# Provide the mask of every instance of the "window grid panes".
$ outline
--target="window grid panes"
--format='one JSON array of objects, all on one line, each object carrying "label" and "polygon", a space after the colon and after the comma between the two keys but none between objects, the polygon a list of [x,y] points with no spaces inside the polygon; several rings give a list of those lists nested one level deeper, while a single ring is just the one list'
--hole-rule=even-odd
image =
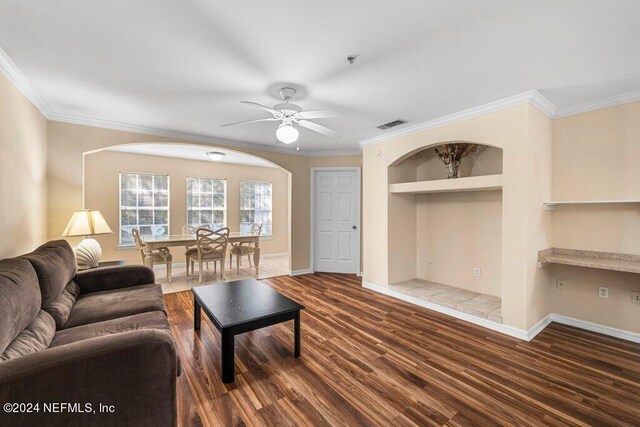
[{"label": "window grid panes", "polygon": [[213,230],[226,227],[226,180],[222,179],[187,177],[187,225],[196,227],[207,226]]},{"label": "window grid panes", "polygon": [[169,177],[165,175],[160,175],[129,173],[120,173],[120,245],[134,245],[134,240],[131,232],[134,228],[138,228],[143,239],[154,236],[167,236],[169,232]]},{"label": "window grid panes", "polygon": [[253,224],[257,224],[262,225],[262,236],[272,236],[272,185],[270,182],[252,181],[241,181],[240,188],[240,232],[250,232]]}]

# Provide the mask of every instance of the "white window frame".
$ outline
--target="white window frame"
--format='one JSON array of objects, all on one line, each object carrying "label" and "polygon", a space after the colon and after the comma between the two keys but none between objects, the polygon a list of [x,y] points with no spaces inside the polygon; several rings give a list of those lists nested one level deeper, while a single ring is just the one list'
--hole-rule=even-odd
[{"label": "white window frame", "polygon": [[241,213],[243,209],[242,206],[242,184],[245,182],[250,182],[264,184],[269,184],[271,187],[271,213],[270,234],[261,234],[261,237],[269,239],[273,237],[273,226],[274,222],[273,215],[273,184],[271,181],[259,180],[240,180],[239,197],[239,226],[241,231],[242,225],[242,220]]},{"label": "white window frame", "polygon": [[[192,225],[189,222],[189,208],[187,203],[189,196],[189,188],[188,183],[190,178],[191,179],[212,180],[221,181],[224,183],[224,199],[223,218],[223,223],[222,227],[226,227],[228,223],[228,218],[227,214],[228,206],[228,194],[227,179],[225,178],[208,177],[194,176],[187,176],[185,180],[185,206],[186,214],[185,221],[186,225]],[[207,208],[196,208],[196,210],[214,210],[213,207],[211,209]]]},{"label": "white window frame", "polygon": [[[122,242],[122,190],[122,175],[132,175],[167,176],[167,209],[166,207],[167,215],[167,235],[170,235],[171,211],[171,193],[170,189],[171,183],[169,174],[156,173],[128,172],[119,171],[119,179],[118,198],[119,202],[118,213],[119,220],[118,237],[119,247],[127,248],[135,246],[135,242],[127,243]],[[140,210],[140,206],[135,206],[136,211]],[[152,186],[152,198],[155,191]],[[155,207],[151,207],[152,210],[156,210]],[[140,191],[136,187],[136,192]],[[139,221],[137,226],[140,227]]]}]

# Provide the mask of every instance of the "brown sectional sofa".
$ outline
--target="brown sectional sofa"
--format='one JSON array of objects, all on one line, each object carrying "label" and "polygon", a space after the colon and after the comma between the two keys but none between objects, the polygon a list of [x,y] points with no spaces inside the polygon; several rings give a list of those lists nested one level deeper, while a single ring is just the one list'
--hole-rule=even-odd
[{"label": "brown sectional sofa", "polygon": [[153,271],[143,266],[121,266],[77,272],[73,251],[65,240],[47,242],[30,254],[0,261],[0,404],[14,403],[15,410],[10,413],[0,407],[0,425],[137,425],[176,426],[176,377],[180,370],[167,318],[160,285],[156,285]]}]

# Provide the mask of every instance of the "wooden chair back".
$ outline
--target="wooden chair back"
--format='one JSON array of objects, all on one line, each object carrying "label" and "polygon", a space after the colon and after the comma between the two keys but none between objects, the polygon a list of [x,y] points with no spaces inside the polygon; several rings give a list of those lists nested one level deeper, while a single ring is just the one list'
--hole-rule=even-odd
[{"label": "wooden chair back", "polygon": [[258,235],[258,236],[261,235],[261,231],[263,226],[262,224],[253,224],[251,228],[251,234]]},{"label": "wooden chair back", "polygon": [[141,235],[140,234],[139,230],[134,228],[131,232],[132,232],[133,237],[136,247],[140,253],[142,260],[142,261],[144,265],[144,261],[146,249],[146,245],[145,245]]},{"label": "wooden chair back", "polygon": [[222,257],[226,252],[228,243],[229,233],[230,232],[229,228],[222,228],[214,231],[207,228],[200,227],[196,231],[196,236],[198,252],[199,256],[203,256],[217,252],[221,253]]},{"label": "wooden chair back", "polygon": [[182,234],[185,235],[195,235],[196,233],[197,227],[192,226],[188,225],[184,225],[183,227],[182,225]]}]

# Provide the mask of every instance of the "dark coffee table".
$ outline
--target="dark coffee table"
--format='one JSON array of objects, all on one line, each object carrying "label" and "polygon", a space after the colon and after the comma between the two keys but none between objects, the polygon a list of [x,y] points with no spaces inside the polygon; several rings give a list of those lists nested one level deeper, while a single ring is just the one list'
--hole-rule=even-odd
[{"label": "dark coffee table", "polygon": [[200,329],[202,309],[220,332],[222,337],[221,342],[222,379],[224,383],[230,383],[234,381],[234,339],[236,335],[290,320],[294,320],[294,355],[299,358],[301,349],[300,326],[300,311],[305,307],[280,294],[268,286],[253,279],[248,279],[226,283],[195,287],[192,289],[194,296],[194,330]]}]

